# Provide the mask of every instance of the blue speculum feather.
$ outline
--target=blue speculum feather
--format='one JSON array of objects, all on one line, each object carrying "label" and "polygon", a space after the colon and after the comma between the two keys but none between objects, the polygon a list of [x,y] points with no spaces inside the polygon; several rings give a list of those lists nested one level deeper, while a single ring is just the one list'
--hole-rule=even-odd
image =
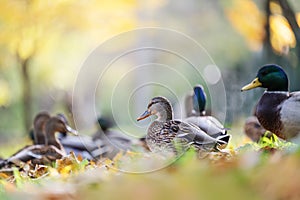
[{"label": "blue speculum feather", "polygon": [[194,110],[198,112],[202,112],[205,111],[206,100],[206,96],[202,86],[195,86],[194,88],[193,105]]}]

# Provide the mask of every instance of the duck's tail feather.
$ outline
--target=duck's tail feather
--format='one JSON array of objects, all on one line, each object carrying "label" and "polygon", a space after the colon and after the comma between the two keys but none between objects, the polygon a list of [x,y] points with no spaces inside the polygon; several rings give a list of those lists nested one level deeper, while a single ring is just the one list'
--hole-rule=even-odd
[{"label": "duck's tail feather", "polygon": [[232,136],[228,134],[226,135],[222,135],[217,138],[218,142],[217,140],[217,148],[219,146],[223,146],[228,144],[231,137]]}]

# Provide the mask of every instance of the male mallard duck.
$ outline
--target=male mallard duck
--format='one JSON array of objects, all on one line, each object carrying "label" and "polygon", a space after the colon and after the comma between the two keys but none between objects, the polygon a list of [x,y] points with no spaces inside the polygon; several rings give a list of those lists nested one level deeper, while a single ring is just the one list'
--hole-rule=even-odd
[{"label": "male mallard duck", "polygon": [[[198,85],[194,87],[193,92],[192,94],[188,95],[189,97],[186,98],[186,103],[185,101],[186,109],[186,113],[189,114],[185,120],[183,121],[190,123],[191,123],[197,126],[203,131],[212,137],[216,138],[221,135],[226,135],[227,133],[227,129],[215,118],[211,116],[205,116],[206,95],[202,86]],[[188,103],[188,99],[192,99],[192,101]],[[193,107],[188,105],[192,103]],[[192,111],[188,110],[189,109],[190,109],[193,108]]]},{"label": "male mallard duck", "polygon": [[[148,105],[147,110],[136,120],[139,121],[148,117],[155,114],[158,118],[150,125],[148,129],[146,138],[149,148],[153,151],[164,149],[168,149],[172,150],[176,152],[177,148],[175,147],[179,147],[184,151],[192,145],[200,149],[205,149],[207,148],[211,149],[215,148],[217,149],[219,145],[227,144],[230,137],[229,135],[223,136],[216,138],[210,136],[197,127],[191,124],[186,123],[179,120],[173,120],[173,110],[171,105],[169,101],[164,97],[154,97]],[[176,146],[177,143],[181,146]]]},{"label": "male mallard duck", "polygon": [[187,117],[194,116],[204,116],[206,112],[205,108],[206,104],[206,95],[205,93],[202,85],[198,85],[193,88],[193,91],[186,95],[185,101],[185,105],[186,113]]},{"label": "male mallard duck", "polygon": [[263,127],[283,139],[290,139],[296,136],[300,133],[300,92],[289,93],[288,88],[289,85],[287,76],[283,69],[279,66],[274,64],[269,64],[264,66],[259,70],[255,79],[249,84],[243,87],[241,91],[249,90],[257,87],[261,87],[266,88],[266,90],[260,99],[257,105],[255,114]]},{"label": "male mallard duck", "polygon": [[[3,162],[1,163],[1,167],[8,164],[12,163],[17,164],[21,161],[26,162],[30,160],[35,164],[49,164],[57,159],[59,159],[65,156],[65,152],[59,141],[56,139],[55,134],[57,132],[70,132],[77,135],[77,132],[64,123],[64,122],[57,117],[52,117],[48,120],[41,120],[41,126],[34,126],[35,130],[33,131],[37,133],[42,133],[44,128],[46,135],[45,145],[40,144],[27,146],[17,152]],[[38,115],[37,118],[41,118]]]}]

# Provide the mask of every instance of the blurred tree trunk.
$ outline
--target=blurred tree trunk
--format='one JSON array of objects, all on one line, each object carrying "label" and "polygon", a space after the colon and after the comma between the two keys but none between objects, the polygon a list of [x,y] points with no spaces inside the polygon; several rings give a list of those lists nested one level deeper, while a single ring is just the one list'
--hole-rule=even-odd
[{"label": "blurred tree trunk", "polygon": [[28,131],[30,129],[31,125],[31,87],[29,73],[28,69],[30,60],[31,60],[31,57],[29,57],[25,59],[20,58],[20,56],[18,56],[18,59],[21,66],[21,79],[22,85],[22,100],[23,114],[24,126],[26,131]]},{"label": "blurred tree trunk", "polygon": [[300,89],[298,81],[298,79],[300,76],[300,61],[299,63],[300,55],[300,30],[299,26],[297,22],[296,16],[294,11],[290,5],[287,0],[277,0],[279,4],[282,9],[283,15],[287,20],[295,36],[296,42],[295,51],[296,55],[296,59],[297,59],[295,63],[291,64],[293,66],[291,70],[292,73],[290,73],[291,81],[291,89],[294,90],[298,90]]},{"label": "blurred tree trunk", "polygon": [[273,53],[272,48],[270,41],[270,34],[271,36],[270,29],[270,17],[271,13],[270,6],[270,2],[273,0],[266,0],[265,5],[266,18],[265,31],[264,46],[267,59],[271,59],[269,58],[272,57]]},{"label": "blurred tree trunk", "polygon": [[[300,75],[300,68],[299,64],[300,52],[300,29],[297,23],[295,13],[292,8],[289,4],[287,0],[265,0],[265,10],[266,16],[265,33],[266,33],[264,41],[264,48],[263,55],[264,53],[263,59],[265,59],[267,63],[276,63],[280,65],[285,67],[286,72],[289,74],[290,81],[290,90],[299,90],[299,85],[296,81]],[[282,14],[287,20],[295,36],[296,40],[296,46],[294,49],[290,49],[289,55],[281,55],[274,53],[271,44],[270,16],[272,15],[272,11],[270,7],[270,2],[278,3],[282,10]],[[293,54],[296,54],[296,56],[292,57],[294,60],[290,59]]]}]

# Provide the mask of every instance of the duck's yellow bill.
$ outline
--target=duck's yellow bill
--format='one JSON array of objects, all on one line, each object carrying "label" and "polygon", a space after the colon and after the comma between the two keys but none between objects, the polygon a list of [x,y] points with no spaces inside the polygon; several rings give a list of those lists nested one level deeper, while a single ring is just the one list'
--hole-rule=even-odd
[{"label": "duck's yellow bill", "polygon": [[150,116],[151,115],[151,111],[150,113],[147,109],[138,119],[137,117],[137,121],[143,120],[144,119]]},{"label": "duck's yellow bill", "polygon": [[262,83],[257,79],[259,78],[255,78],[251,83],[245,86],[241,89],[241,91],[245,91],[248,90],[262,86]]}]

